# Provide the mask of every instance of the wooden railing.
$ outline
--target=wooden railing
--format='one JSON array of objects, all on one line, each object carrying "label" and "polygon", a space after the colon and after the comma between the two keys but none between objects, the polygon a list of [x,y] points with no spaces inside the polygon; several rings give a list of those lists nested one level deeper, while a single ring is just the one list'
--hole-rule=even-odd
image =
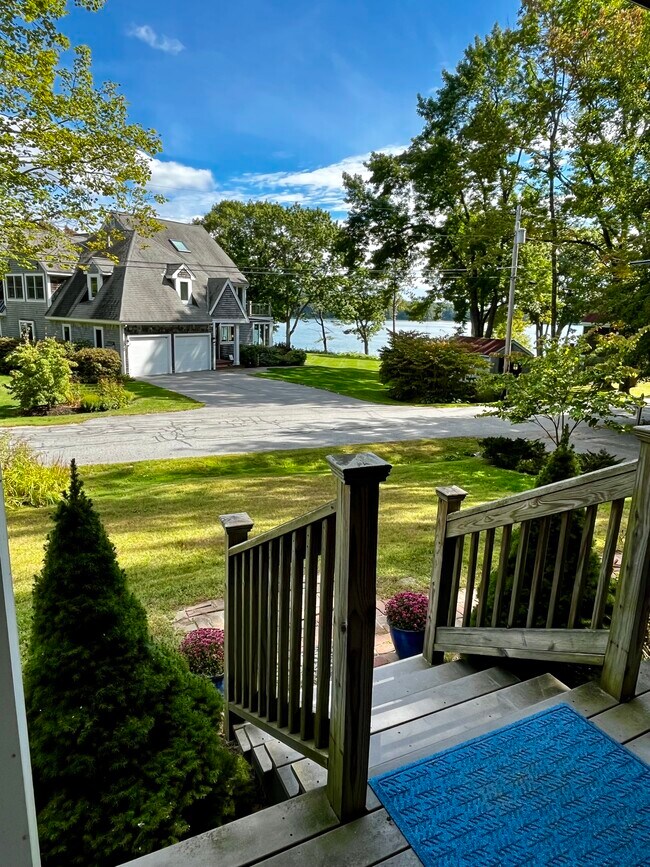
[{"label": "wooden railing", "polygon": [[228,734],[237,720],[249,721],[328,769],[328,794],[338,817],[348,819],[363,812],[365,806],[369,748],[376,594],[376,562],[379,485],[390,473],[390,465],[370,453],[360,455],[327,457],[336,481],[337,498],[319,509],[248,541],[253,522],[246,513],[221,516],[227,547],[225,618],[226,648],[225,684]]},{"label": "wooden railing", "polygon": [[[424,655],[431,662],[440,662],[445,651],[604,665],[603,684],[619,698],[628,694],[632,671],[640,660],[643,627],[647,621],[648,563],[642,559],[647,553],[650,524],[650,430],[636,429],[641,442],[641,459],[465,510],[460,509],[467,492],[457,487],[438,488],[438,512],[429,609]],[[609,630],[605,628],[606,607],[626,498],[633,497],[624,556]],[[592,546],[599,508],[605,505],[609,513],[595,592],[587,594],[586,584],[592,565]],[[463,610],[458,612],[461,586],[465,586]],[[614,648],[619,647],[618,662],[614,663]]]}]

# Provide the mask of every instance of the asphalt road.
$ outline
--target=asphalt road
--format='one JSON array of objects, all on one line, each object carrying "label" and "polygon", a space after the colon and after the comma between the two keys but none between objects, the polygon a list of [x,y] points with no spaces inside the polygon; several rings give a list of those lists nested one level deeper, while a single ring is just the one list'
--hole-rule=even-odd
[{"label": "asphalt road", "polygon": [[[151,382],[201,400],[206,406],[198,410],[137,416],[119,416],[96,418],[77,424],[7,428],[49,459],[75,460],[80,464],[126,463],[137,461],[326,446],[343,447],[353,444],[464,436],[474,437],[494,435],[527,436],[538,437],[541,430],[534,424],[514,426],[495,418],[477,418],[477,407],[457,407],[445,408],[377,405],[294,384],[258,378],[237,370],[154,377]],[[578,450],[606,448],[630,460],[638,455],[636,438],[603,429],[592,430],[585,428],[575,437]]]}]

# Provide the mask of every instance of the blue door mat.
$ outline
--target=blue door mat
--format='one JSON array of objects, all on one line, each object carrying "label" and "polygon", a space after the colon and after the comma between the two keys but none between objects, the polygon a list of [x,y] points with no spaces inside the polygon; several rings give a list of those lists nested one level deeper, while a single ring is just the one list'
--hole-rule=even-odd
[{"label": "blue door mat", "polygon": [[564,703],[427,758],[369,780],[371,786],[424,865],[479,865],[483,867],[508,867],[512,865],[590,865],[620,867],[650,864],[650,767]]}]

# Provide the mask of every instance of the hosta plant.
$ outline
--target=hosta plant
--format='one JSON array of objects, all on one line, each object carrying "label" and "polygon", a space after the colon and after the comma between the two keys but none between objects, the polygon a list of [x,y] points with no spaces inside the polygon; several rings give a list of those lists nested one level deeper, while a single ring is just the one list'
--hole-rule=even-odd
[{"label": "hosta plant", "polygon": [[214,677],[224,674],[224,631],[217,628],[199,628],[187,634],[180,645],[180,651],[186,659],[190,669],[193,673],[210,677]]},{"label": "hosta plant", "polygon": [[386,602],[385,612],[389,625],[395,628],[413,631],[420,631],[425,629],[427,617],[428,603],[428,597],[425,593],[406,591],[397,593]]}]

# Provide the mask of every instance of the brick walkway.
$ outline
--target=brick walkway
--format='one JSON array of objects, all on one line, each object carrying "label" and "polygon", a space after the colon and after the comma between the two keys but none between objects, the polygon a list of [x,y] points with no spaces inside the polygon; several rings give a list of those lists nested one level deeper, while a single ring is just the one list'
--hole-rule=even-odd
[{"label": "brick walkway", "polygon": [[[173,626],[180,632],[186,633],[198,628],[224,628],[224,610],[223,599],[207,600],[208,601],[179,610],[174,617]],[[375,667],[394,662],[397,658],[390,635],[384,611],[384,600],[378,599],[375,632]],[[457,622],[461,618],[464,604],[464,590],[460,590],[457,611]]]}]

